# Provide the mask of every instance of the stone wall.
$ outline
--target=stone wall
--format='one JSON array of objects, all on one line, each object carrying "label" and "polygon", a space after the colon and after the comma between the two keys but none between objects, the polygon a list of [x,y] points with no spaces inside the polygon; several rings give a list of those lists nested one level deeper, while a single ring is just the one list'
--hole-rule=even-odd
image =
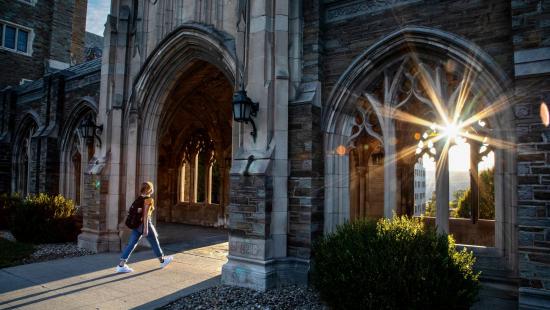
[{"label": "stone wall", "polygon": [[542,100],[541,93],[545,92],[550,93],[550,81],[546,78],[530,78],[516,81],[516,103],[515,112],[517,125],[516,129],[518,146],[517,172],[518,176],[518,227],[519,231],[518,244],[521,286],[527,288],[550,290],[550,153],[550,129],[544,127],[541,123],[539,116],[540,105]]},{"label": "stone wall", "polygon": [[[0,77],[0,90],[9,85],[19,85],[21,79],[36,80],[41,78],[50,68],[59,70],[67,68],[71,62],[71,53],[79,60],[74,63],[79,63],[83,61],[87,0],[39,0],[32,4],[27,4],[22,1],[6,0],[0,0],[0,20],[8,22],[28,28],[32,30],[28,37],[32,42],[31,54],[27,55],[6,50],[0,48],[0,65],[3,73]],[[50,58],[60,63],[51,64]]]},{"label": "stone wall", "polygon": [[[320,88],[322,77],[322,52],[321,1],[313,0],[307,0],[302,3],[303,14],[302,81],[298,96],[294,101],[289,103],[288,140],[288,154],[290,169],[288,184],[288,217],[287,256],[307,261],[311,258],[311,248],[314,240],[323,234],[324,212],[323,206],[324,188],[323,140],[320,125],[321,112],[320,101]],[[300,270],[295,271],[299,274]]]},{"label": "stone wall", "polygon": [[32,153],[30,157],[30,189],[31,193],[45,192],[59,194],[60,170],[60,148],[63,143],[61,135],[72,120],[72,111],[82,104],[84,99],[96,103],[99,99],[100,59],[48,75],[42,79],[17,87],[0,91],[0,107],[2,107],[2,115],[8,116],[0,119],[0,143],[5,143],[6,147],[0,151],[0,174],[8,177],[0,180],[0,192],[12,192],[11,180],[16,177],[12,174],[12,166],[18,162],[13,162],[12,153],[15,144],[17,131],[22,122],[29,117],[30,112],[37,117],[38,131],[31,141]]},{"label": "stone wall", "polygon": [[75,0],[74,6],[74,10],[72,18],[72,33],[71,38],[70,59],[72,65],[76,64],[81,63],[85,60],[85,44],[86,30],[87,0]]},{"label": "stone wall", "polygon": [[45,72],[44,60],[49,58],[49,47],[51,28],[51,10],[52,0],[38,1],[35,6],[29,5],[19,1],[7,0],[0,0],[0,19],[33,29],[34,37],[32,48],[32,56],[24,55],[1,49],[0,50],[0,67],[3,68],[0,77],[0,90],[9,85],[18,85],[21,79],[35,80],[41,78]]},{"label": "stone wall", "polygon": [[515,108],[517,144],[517,188],[518,244],[520,287],[520,307],[549,307],[550,303],[550,137],[550,130],[541,123],[540,114],[540,106],[543,101],[550,105],[550,81],[548,77],[550,70],[550,1],[541,1],[512,0],[512,20],[515,72]]},{"label": "stone wall", "polygon": [[271,177],[266,175],[239,175],[230,175],[230,190],[232,194],[230,198],[230,207],[229,227],[231,234],[242,237],[264,239],[268,239],[270,232],[270,220],[272,208],[272,194],[273,186]]},{"label": "stone wall", "polygon": [[308,103],[294,104],[289,107],[289,146],[290,174],[288,183],[289,195],[289,211],[288,256],[309,259],[311,255],[312,242],[323,233],[323,211],[324,183],[322,153],[322,139],[319,122],[320,118],[320,108]]},{"label": "stone wall", "polygon": [[423,26],[430,27],[456,34],[478,45],[486,52],[493,57],[506,73],[512,76],[513,72],[513,53],[511,44],[512,38],[510,20],[510,2],[499,0],[472,1],[434,0],[407,0],[405,1],[326,1],[325,7],[322,14],[325,19],[323,40],[324,44],[324,54],[323,63],[325,80],[323,93],[325,98],[330,94],[331,88],[354,59],[374,43],[391,33],[406,26]]}]

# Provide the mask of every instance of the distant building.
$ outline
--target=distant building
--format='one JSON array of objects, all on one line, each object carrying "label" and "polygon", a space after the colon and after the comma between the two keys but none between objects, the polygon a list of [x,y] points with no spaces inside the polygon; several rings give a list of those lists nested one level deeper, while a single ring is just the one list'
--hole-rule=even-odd
[{"label": "distant building", "polygon": [[38,79],[50,72],[66,69],[72,65],[84,62],[84,39],[86,20],[87,0],[66,1],[62,0],[0,0],[0,66],[2,70],[0,77],[0,90],[8,86],[18,85],[28,81]]},{"label": "distant building", "polygon": [[426,197],[426,170],[421,163],[416,163],[414,166],[414,216],[418,216],[423,215],[425,211],[427,198]]}]

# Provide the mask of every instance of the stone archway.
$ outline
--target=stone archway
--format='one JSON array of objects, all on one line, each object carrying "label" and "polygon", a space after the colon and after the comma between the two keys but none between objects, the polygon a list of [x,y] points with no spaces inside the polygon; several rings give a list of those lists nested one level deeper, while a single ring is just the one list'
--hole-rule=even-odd
[{"label": "stone archway", "polygon": [[161,115],[159,131],[157,181],[158,221],[206,226],[224,226],[229,198],[229,170],[231,158],[231,125],[232,121],[231,106],[231,99],[233,88],[220,70],[206,62],[197,59],[179,79],[175,86],[171,91]]},{"label": "stone archway", "polygon": [[[350,167],[349,149],[355,147],[356,137],[362,131],[382,141],[384,160],[384,187],[380,193],[384,198],[384,217],[391,217],[394,212],[399,212],[399,205],[402,201],[399,192],[401,187],[402,156],[397,157],[403,135],[409,130],[396,122],[395,111],[408,104],[413,99],[434,109],[433,103],[412,90],[410,95],[398,96],[402,86],[408,81],[414,85],[415,72],[423,71],[423,76],[429,76],[430,80],[421,82],[437,87],[448,82],[442,82],[440,71],[445,62],[451,62],[456,70],[469,71],[476,78],[470,92],[481,95],[479,110],[491,103],[500,102],[502,106],[509,106],[508,78],[487,54],[474,44],[454,35],[439,30],[421,27],[406,27],[386,37],[367,50],[354,61],[342,76],[331,92],[322,119],[325,138],[325,232],[330,232],[338,225],[350,219],[350,185],[355,186],[350,177],[348,167]],[[513,266],[515,212],[513,207],[514,193],[505,188],[514,183],[515,148],[495,150],[495,207],[497,215],[495,219],[495,246],[493,250],[506,260],[509,266]],[[514,120],[510,110],[500,109],[497,114],[484,116],[491,122],[493,138],[514,143],[515,137],[509,125]],[[369,110],[374,117],[357,122],[357,112]],[[448,217],[441,216],[437,226],[443,230],[448,229]],[[444,98],[450,103],[454,92]],[[448,200],[446,209],[448,215]]]},{"label": "stone archway", "polygon": [[[169,140],[171,130],[176,131],[180,139],[171,143],[180,145],[185,142],[181,135],[189,134],[195,129],[201,128],[209,132],[212,139],[228,144],[223,151],[217,151],[231,158],[231,152],[238,144],[238,128],[232,126],[230,99],[236,82],[234,42],[232,38],[225,34],[206,26],[197,24],[184,24],[167,36],[151,54],[135,79],[131,101],[124,113],[125,126],[128,130],[125,138],[126,152],[126,189],[125,193],[126,207],[133,200],[140,182],[150,180],[159,186],[159,153],[162,143]],[[197,119],[210,115],[219,115],[223,109],[225,134],[221,135],[214,130],[215,125],[206,126],[207,118],[202,119],[203,126],[194,125],[186,127],[174,125],[178,114],[189,119],[191,110],[198,114]],[[178,193],[174,189],[178,183],[172,179],[176,171],[171,171],[172,180],[167,183],[169,189],[164,203],[167,208],[177,203]],[[223,84],[222,90],[206,89],[215,85],[216,81]],[[172,213],[165,211],[161,218],[172,220]],[[178,169],[179,161],[169,169]],[[200,105],[207,110],[193,110]],[[216,105],[226,104],[222,109]],[[203,102],[197,106],[197,100]]]}]

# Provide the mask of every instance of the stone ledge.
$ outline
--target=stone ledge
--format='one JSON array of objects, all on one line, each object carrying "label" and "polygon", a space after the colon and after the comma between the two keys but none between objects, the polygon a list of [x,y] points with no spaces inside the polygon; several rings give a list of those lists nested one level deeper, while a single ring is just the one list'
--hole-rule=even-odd
[{"label": "stone ledge", "polygon": [[550,47],[544,47],[546,48],[541,48],[521,50],[514,52],[515,74],[516,77],[520,77],[544,74],[550,73]]},{"label": "stone ledge", "polygon": [[519,309],[527,309],[531,310],[532,309],[550,309],[550,290],[527,288],[522,286],[519,290]]}]

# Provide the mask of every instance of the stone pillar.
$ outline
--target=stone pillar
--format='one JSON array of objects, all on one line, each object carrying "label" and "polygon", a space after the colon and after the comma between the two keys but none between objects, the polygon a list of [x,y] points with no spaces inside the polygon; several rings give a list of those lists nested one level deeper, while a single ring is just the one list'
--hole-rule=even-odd
[{"label": "stone pillar", "polygon": [[[222,269],[222,283],[265,290],[278,284],[279,278],[287,269],[285,263],[287,259],[288,205],[288,112],[289,91],[288,44],[289,3],[285,1],[275,2],[249,1],[244,10],[247,17],[248,40],[247,55],[248,67],[245,73],[246,89],[251,99],[259,102],[259,111],[255,121],[257,128],[257,138],[253,139],[250,134],[250,126],[245,124],[240,127],[238,136],[234,138],[233,160],[230,176],[231,203],[229,209],[229,226],[230,230],[228,263]],[[242,42],[238,40],[236,46],[242,49]]]},{"label": "stone pillar", "polygon": [[[92,213],[83,213],[85,223],[89,222],[86,216],[97,216],[97,219],[89,219],[100,222],[89,227],[84,225],[83,231],[79,238],[79,246],[98,252],[107,251],[120,252],[119,224],[125,196],[125,188],[122,188],[122,179],[124,171],[122,163],[123,142],[122,129],[122,108],[127,99],[126,84],[128,80],[126,69],[127,69],[128,30],[130,14],[130,9],[126,6],[118,7],[118,2],[113,1],[110,15],[108,15],[104,34],[104,51],[102,61],[100,96],[96,124],[104,126],[101,137],[101,147],[97,148],[88,168],[88,173],[96,180],[101,181],[100,205],[96,206],[97,201],[93,200],[89,202],[84,199],[84,208],[90,203]],[[93,190],[88,185],[85,190]]]},{"label": "stone pillar", "polygon": [[[436,182],[436,224],[438,232],[448,234],[449,232],[449,179],[448,158],[448,154],[445,154],[445,156],[441,156],[441,152],[444,147],[437,147],[438,155],[436,162],[436,174],[435,178]],[[440,142],[437,143],[441,144]]]},{"label": "stone pillar", "polygon": [[109,176],[102,173],[103,165],[90,165],[87,172],[84,175],[84,196],[81,197],[83,217],[83,223],[82,232],[78,237],[78,247],[87,249],[97,253],[102,252],[120,251],[120,239],[117,233],[108,230],[107,213],[108,209],[106,205],[110,183]]}]

